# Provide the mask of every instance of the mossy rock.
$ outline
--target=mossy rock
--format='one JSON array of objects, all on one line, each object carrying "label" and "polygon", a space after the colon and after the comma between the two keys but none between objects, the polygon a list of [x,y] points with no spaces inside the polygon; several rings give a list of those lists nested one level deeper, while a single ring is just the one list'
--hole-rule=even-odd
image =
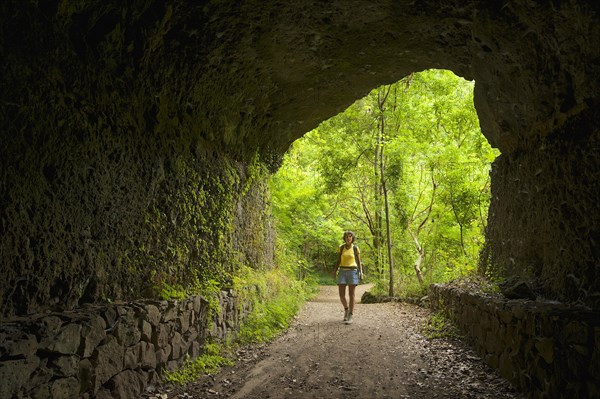
[{"label": "mossy rock", "polygon": [[374,303],[378,303],[381,302],[381,298],[372,294],[370,291],[366,291],[362,296],[361,299],[361,303],[366,304]]}]

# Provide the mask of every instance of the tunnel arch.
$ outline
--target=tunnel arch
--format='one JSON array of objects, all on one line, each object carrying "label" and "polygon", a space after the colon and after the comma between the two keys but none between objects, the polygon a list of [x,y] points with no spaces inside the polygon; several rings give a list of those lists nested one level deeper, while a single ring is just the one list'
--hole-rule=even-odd
[{"label": "tunnel arch", "polygon": [[[597,205],[565,207],[574,198],[592,198],[597,187],[597,157],[583,148],[597,145],[597,120],[594,67],[597,56],[583,41],[598,42],[598,29],[593,22],[598,11],[579,4],[472,3],[462,7],[421,2],[401,5],[378,3],[352,15],[360,33],[348,34],[347,38],[361,37],[363,44],[348,45],[343,32],[326,39],[329,25],[345,26],[333,17],[326,17],[326,25],[309,34],[284,20],[280,23],[285,33],[277,35],[280,51],[272,50],[270,54],[276,61],[269,65],[277,87],[290,94],[279,101],[290,104],[273,113],[278,129],[295,137],[327,116],[334,115],[350,102],[376,85],[395,81],[409,73],[431,67],[448,69],[463,77],[475,80],[475,104],[483,131],[490,143],[504,154],[496,163],[492,172],[494,196],[490,219],[491,228],[488,237],[490,262],[506,275],[521,276],[532,281],[549,297],[576,300],[598,288],[598,270],[596,265]],[[293,60],[301,54],[313,54],[322,44],[326,58],[314,56],[299,66],[285,58]],[[318,92],[317,98],[297,99],[303,91],[298,82],[304,76],[310,92]],[[569,241],[581,248],[584,254],[579,260],[566,256]],[[576,15],[580,15],[570,28],[560,23]],[[361,53],[377,62],[361,65]],[[576,166],[583,152],[586,167]],[[347,15],[337,9],[333,14],[342,19]],[[565,57],[574,46],[579,49]],[[587,302],[597,307],[596,299]]]},{"label": "tunnel arch", "polygon": [[[494,164],[489,234],[490,260],[505,275],[520,275],[537,283],[547,296],[599,307],[600,275],[598,268],[598,114],[600,30],[598,5],[582,0],[533,2],[476,0],[464,2],[446,0],[388,1],[212,2],[152,1],[136,5],[90,0],[68,5],[59,2],[27,3],[14,0],[1,4],[2,39],[0,43],[2,158],[0,272],[6,277],[1,286],[3,314],[14,314],[17,301],[25,303],[23,312],[78,305],[81,299],[142,297],[145,283],[132,277],[149,263],[160,270],[163,261],[179,271],[160,235],[164,233],[175,243],[199,242],[187,256],[203,265],[230,260],[216,252],[223,244],[218,225],[229,233],[262,225],[265,231],[244,256],[248,262],[272,255],[268,223],[259,220],[252,208],[261,209],[259,188],[249,199],[245,185],[255,158],[274,170],[290,143],[376,86],[396,81],[407,74],[430,68],[444,68],[475,82],[475,103],[484,136],[504,154]],[[184,205],[178,194],[191,191],[199,187],[223,201],[204,201],[198,209],[223,223],[194,225],[181,215]],[[62,295],[53,299],[45,284]],[[185,227],[174,229],[172,220],[178,220]]]},{"label": "tunnel arch", "polygon": [[[449,69],[458,75],[477,82],[475,96],[476,105],[484,133],[490,142],[506,153],[526,146],[561,127],[569,117],[590,109],[595,95],[589,84],[594,56],[586,41],[598,33],[593,21],[594,10],[567,6],[524,5],[475,2],[457,6],[451,3],[419,2],[373,2],[368,5],[358,2],[329,2],[287,7],[281,6],[270,10],[271,23],[246,33],[258,56],[253,63],[267,69],[264,81],[274,86],[269,101],[274,128],[279,136],[286,133],[296,136],[311,129],[316,123],[338,112],[376,86],[396,81],[410,73],[430,68]],[[588,20],[577,27],[568,27],[566,21],[575,15]],[[562,46],[588,49],[559,60],[558,56],[568,53]],[[252,5],[238,10],[243,15],[263,12]]]}]

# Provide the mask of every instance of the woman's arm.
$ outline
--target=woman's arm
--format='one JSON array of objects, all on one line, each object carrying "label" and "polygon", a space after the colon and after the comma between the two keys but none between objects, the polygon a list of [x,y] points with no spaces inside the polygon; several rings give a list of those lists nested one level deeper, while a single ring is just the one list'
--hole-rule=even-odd
[{"label": "woman's arm", "polygon": [[341,253],[340,255],[341,250],[342,249],[338,248],[338,254],[336,263],[335,267],[333,271],[333,275],[334,279],[336,278],[337,274],[340,264],[341,258]]},{"label": "woman's arm", "polygon": [[363,270],[363,266],[360,257],[360,255],[357,251],[357,260],[356,258],[358,269],[359,267],[359,279],[362,279],[364,276]]}]

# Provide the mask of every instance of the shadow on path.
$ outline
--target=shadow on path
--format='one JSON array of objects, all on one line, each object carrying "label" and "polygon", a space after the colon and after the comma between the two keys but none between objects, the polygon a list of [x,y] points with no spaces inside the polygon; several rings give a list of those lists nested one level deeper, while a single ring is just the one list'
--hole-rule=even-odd
[{"label": "shadow on path", "polygon": [[[420,399],[443,398],[488,398],[492,399],[523,398],[509,384],[490,369],[461,341],[440,339],[431,340],[421,335],[421,328],[428,319],[429,310],[403,303],[357,304],[354,313],[354,321],[350,326],[343,323],[343,309],[339,301],[337,286],[322,286],[319,295],[305,305],[287,332],[267,346],[243,353],[236,366],[224,369],[210,381],[186,388],[185,396],[180,392],[178,398],[234,398],[238,399],[317,398],[412,398]],[[357,299],[370,286],[357,286]]]}]

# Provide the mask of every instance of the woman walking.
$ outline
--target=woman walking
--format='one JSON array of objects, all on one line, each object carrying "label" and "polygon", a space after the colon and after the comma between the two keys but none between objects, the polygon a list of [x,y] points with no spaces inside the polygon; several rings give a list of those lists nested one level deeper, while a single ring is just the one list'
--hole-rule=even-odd
[{"label": "woman walking", "polygon": [[[354,244],[355,234],[351,231],[346,231],[343,235],[344,244],[338,248],[338,258],[334,272],[334,279],[337,274],[337,280],[339,291],[339,296],[344,309],[344,322],[351,325],[355,301],[355,289],[359,282],[364,277],[359,248]],[[346,298],[346,285],[348,289],[349,296],[348,301]]]}]

